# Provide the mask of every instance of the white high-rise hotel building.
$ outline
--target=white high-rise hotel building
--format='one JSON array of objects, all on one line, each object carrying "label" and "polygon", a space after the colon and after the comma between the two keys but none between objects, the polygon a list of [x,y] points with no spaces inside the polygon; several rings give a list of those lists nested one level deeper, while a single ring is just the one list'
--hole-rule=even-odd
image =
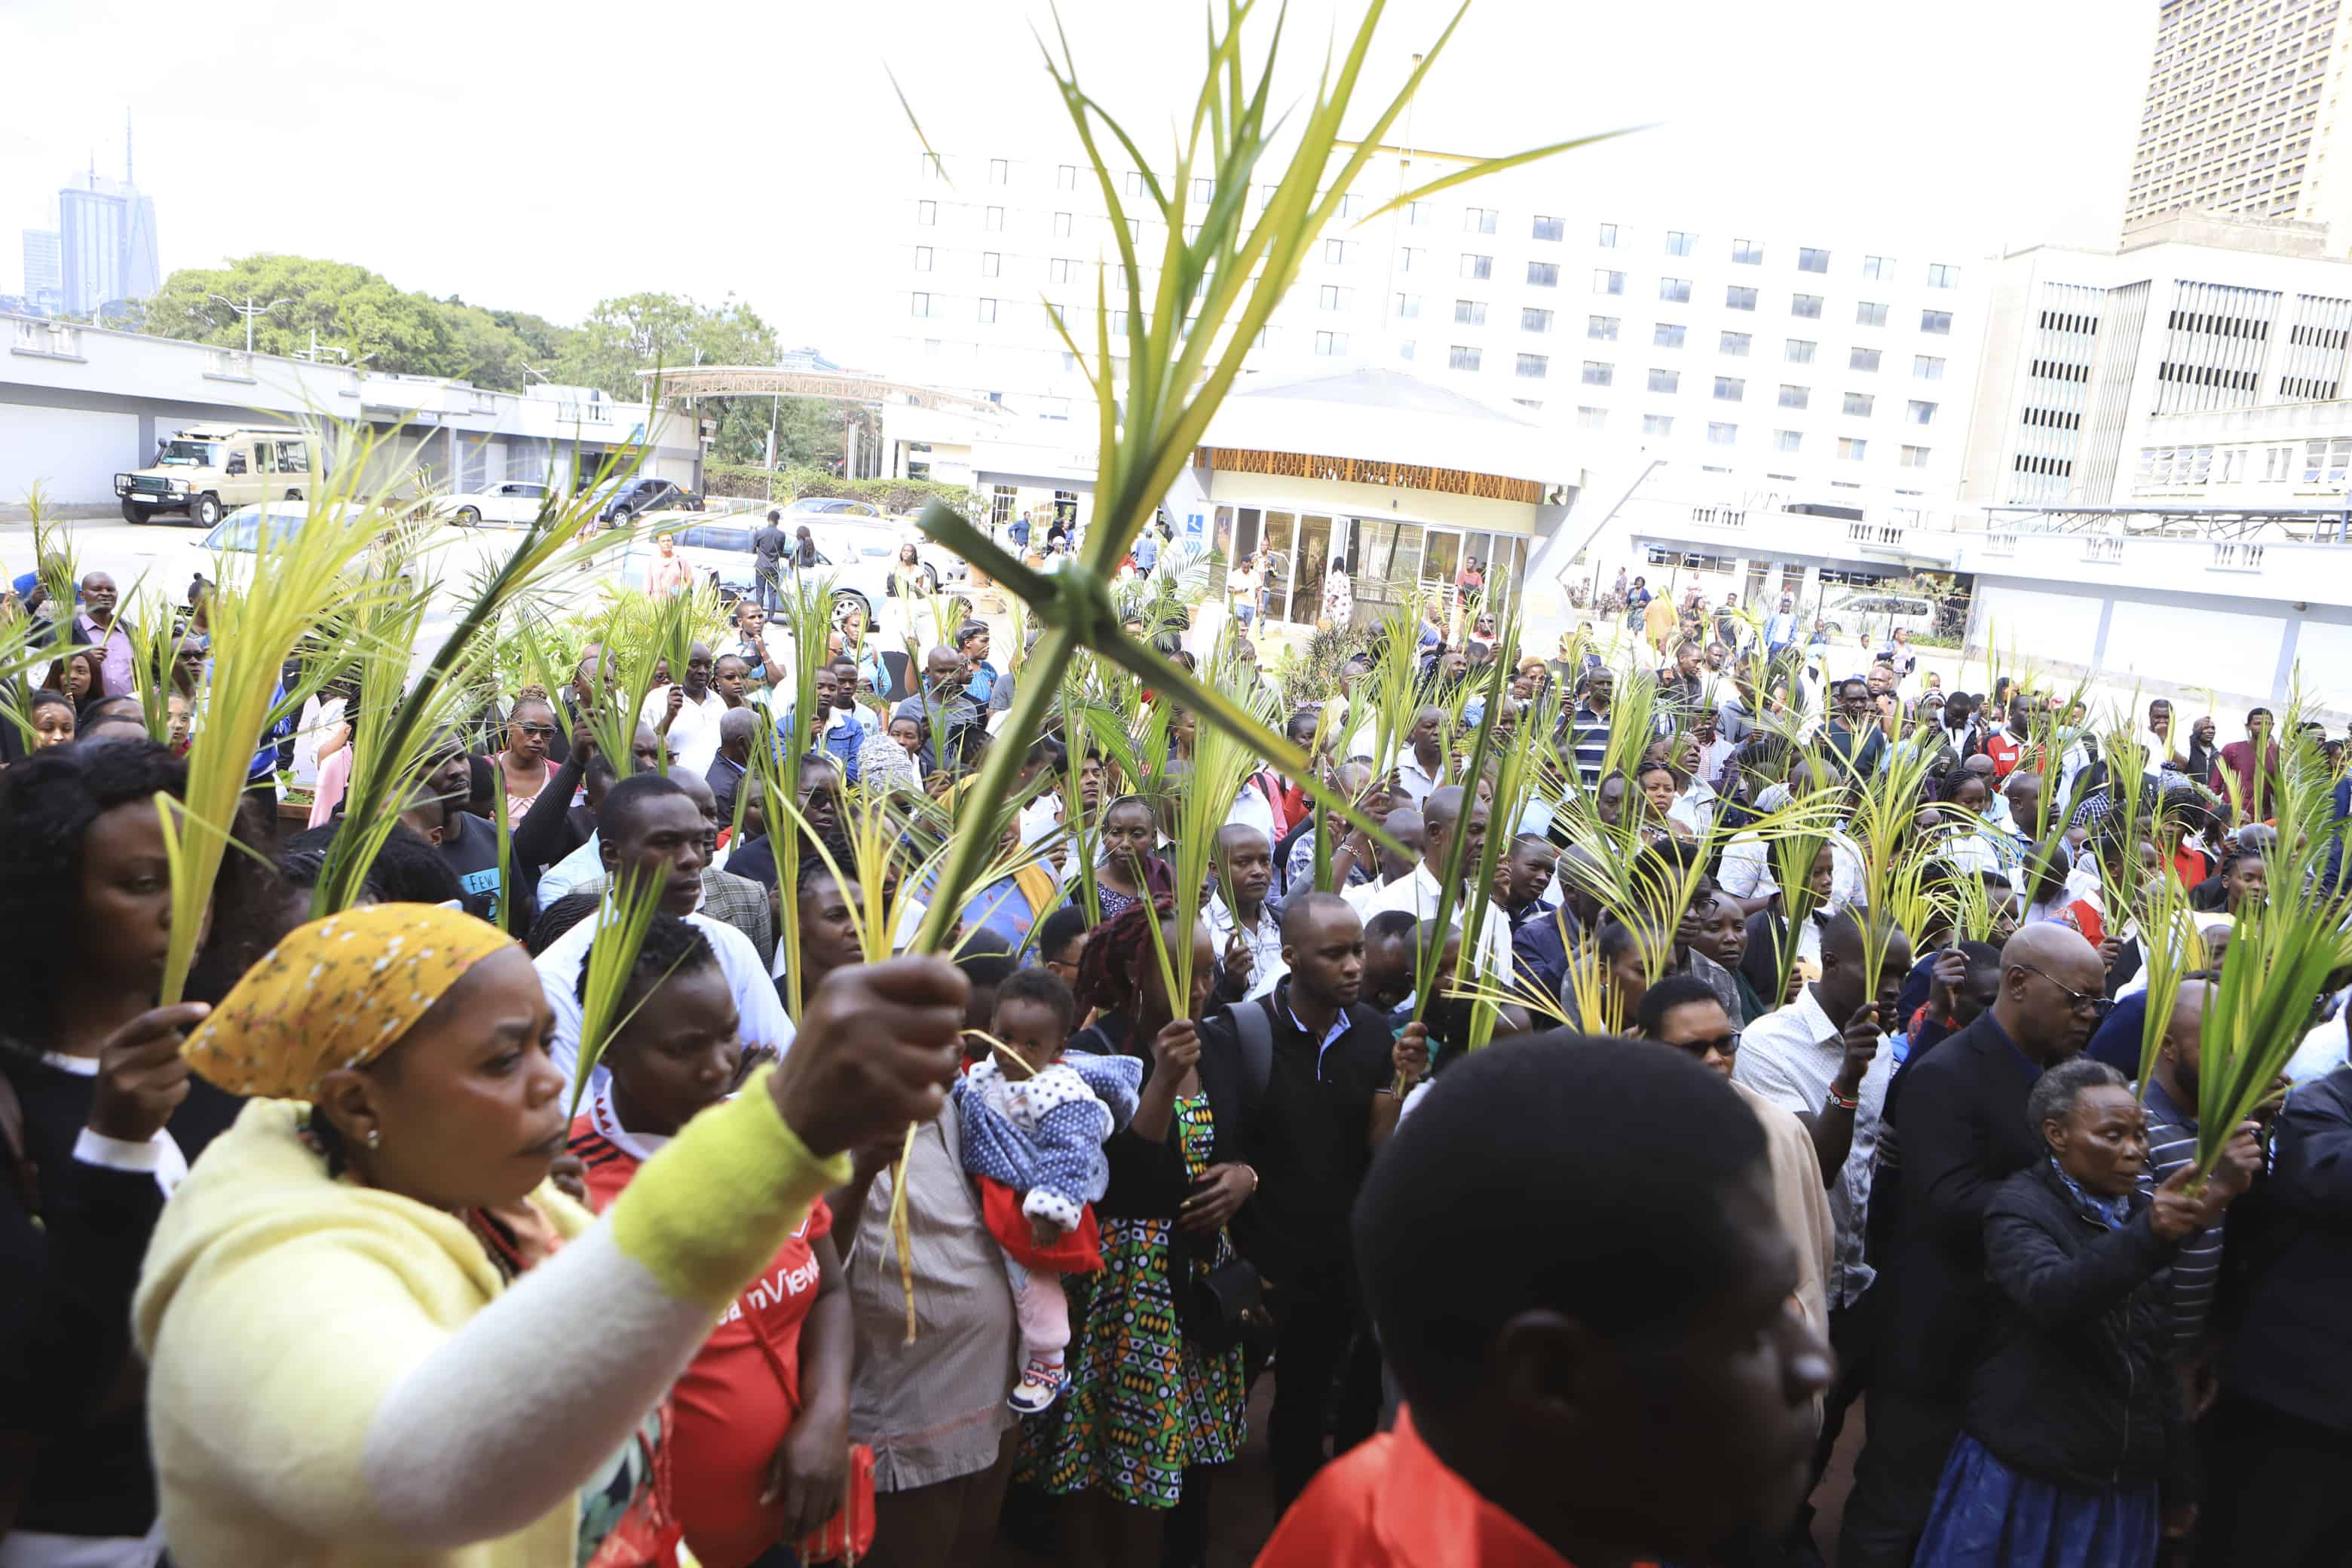
[{"label": "white high-rise hotel building", "polygon": [[[1582,195],[1573,154],[1468,184],[1363,223],[1385,200],[1460,165],[1456,157],[1382,150],[1370,161],[1266,329],[1251,367],[1288,374],[1365,364],[1392,366],[1537,419],[1562,442],[1561,477],[1654,456],[1697,481],[1712,470],[1725,489],[1903,508],[1947,501],[1958,482],[1983,321],[1983,272],[1966,247],[1792,226],[1723,222],[1717,214],[1653,216]],[[1044,420],[1090,420],[1090,392],[1044,307],[1053,301],[1082,347],[1094,343],[1097,261],[1118,265],[1105,205],[1090,167],[1014,156],[953,155],[914,162],[896,258],[903,278],[894,374],[973,394]],[[1138,173],[1117,169],[1150,299],[1164,237]],[[1123,346],[1127,323],[1115,275],[1109,279],[1114,351]],[[1186,196],[1194,214],[1211,199],[1210,181],[1197,178]],[[1249,195],[1255,214],[1270,186]]]}]

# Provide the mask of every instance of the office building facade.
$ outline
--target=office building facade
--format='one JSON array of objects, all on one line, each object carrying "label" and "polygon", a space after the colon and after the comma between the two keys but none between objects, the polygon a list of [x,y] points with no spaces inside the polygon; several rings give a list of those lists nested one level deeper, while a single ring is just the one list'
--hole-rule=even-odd
[{"label": "office building facade", "polygon": [[[1564,476],[1654,458],[1732,493],[1900,507],[1948,500],[1957,483],[1982,320],[1980,271],[1962,245],[1862,238],[1692,216],[1654,219],[1581,195],[1572,158],[1517,170],[1374,216],[1388,199],[1459,165],[1460,159],[1381,149],[1357,177],[1250,354],[1251,370],[1285,375],[1394,367],[1536,419],[1562,450]],[[899,237],[894,374],[998,401],[1021,418],[1091,423],[1091,392],[1045,307],[1057,307],[1075,342],[1092,354],[1097,261],[1117,270],[1118,251],[1093,169],[1050,160],[953,155],[915,161]],[[1139,172],[1116,170],[1149,300],[1166,237]],[[1129,316],[1114,276],[1108,292],[1114,374],[1123,374]],[[1183,194],[1194,217],[1214,195],[1207,178]],[[1271,188],[1259,184],[1245,196],[1247,214],[1262,211]]]}]

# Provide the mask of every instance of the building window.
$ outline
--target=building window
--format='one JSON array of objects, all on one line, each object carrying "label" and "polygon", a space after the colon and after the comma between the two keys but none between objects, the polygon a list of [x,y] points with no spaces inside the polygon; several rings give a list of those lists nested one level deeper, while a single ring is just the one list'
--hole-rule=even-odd
[{"label": "building window", "polygon": [[1318,309],[1328,311],[1344,311],[1352,309],[1352,289],[1340,287],[1325,285],[1318,289]]},{"label": "building window", "polygon": [[991,159],[990,163],[989,178],[992,184],[1006,184],[1009,181],[1009,161],[1003,159]]},{"label": "building window", "polygon": [[1449,369],[1474,372],[1481,368],[1481,350],[1475,346],[1454,344],[1449,347]]},{"label": "building window", "polygon": [[1750,333],[1727,331],[1720,332],[1718,349],[1720,354],[1736,357],[1748,357],[1750,353],[1752,340]]},{"label": "building window", "polygon": [[1192,182],[1192,197],[1194,203],[1208,204],[1213,202],[1214,192],[1213,179],[1203,176],[1195,176]]},{"label": "building window", "polygon": [[1940,289],[1958,288],[1960,269],[1958,266],[1939,263],[1930,263],[1927,269],[1928,287]]},{"label": "building window", "polygon": [[1496,209],[1473,207],[1465,209],[1465,231],[1489,234],[1496,232],[1497,213]]},{"label": "building window", "polygon": [[1799,251],[1798,270],[1824,275],[1828,269],[1830,253],[1825,249],[1814,247],[1801,247]]},{"label": "building window", "polygon": [[1850,350],[1849,370],[1875,373],[1880,369],[1882,351],[1874,348],[1855,347]]},{"label": "building window", "polygon": [[1144,176],[1139,171],[1130,170],[1126,173],[1125,184],[1127,195],[1131,197],[1139,197],[1145,195],[1147,188]]},{"label": "building window", "polygon": [[1077,169],[1076,165],[1065,164],[1057,166],[1057,189],[1067,191],[1076,189],[1077,181]]},{"label": "building window", "polygon": [[1427,252],[1425,247],[1402,247],[1400,251],[1400,271],[1410,272],[1415,270],[1417,267],[1425,269]]},{"label": "building window", "polygon": [[1943,379],[1946,363],[1942,357],[1916,355],[1914,362],[1914,376],[1918,379],[1936,380]]},{"label": "building window", "polygon": [[1935,420],[1938,406],[1936,403],[1916,400],[1912,400],[1907,405],[1906,416],[1909,423],[1923,426],[1931,425]]},{"label": "building window", "polygon": [[1671,369],[1653,368],[1648,373],[1648,392],[1664,394],[1673,394],[1678,391],[1679,372]]},{"label": "building window", "polygon": [[1674,420],[1670,415],[1643,415],[1642,434],[1645,437],[1667,437],[1671,436]]},{"label": "building window", "polygon": [[1822,316],[1823,300],[1822,297],[1800,293],[1792,296],[1791,313],[1793,317],[1808,319],[1818,319]]},{"label": "building window", "polygon": [[1806,386],[1784,384],[1780,386],[1778,401],[1780,406],[1795,409],[1804,409],[1810,406],[1810,389]]},{"label": "building window", "polygon": [[1783,453],[1797,453],[1801,449],[1802,433],[1795,430],[1777,430],[1775,434],[1775,447],[1777,451]]},{"label": "building window", "polygon": [[910,297],[912,315],[919,318],[930,318],[934,313],[932,295],[925,292],[913,292]]},{"label": "building window", "polygon": [[[1552,328],[1553,314],[1551,310],[1523,307],[1521,318],[1521,331],[1534,333],[1549,333]],[[1614,337],[1614,324],[1612,320],[1612,329],[1608,335]]]},{"label": "building window", "polygon": [[1483,326],[1486,321],[1486,304],[1483,300],[1456,300],[1454,316],[1455,324]]},{"label": "building window", "polygon": [[1434,210],[1433,204],[1423,201],[1414,201],[1408,204],[1406,210],[1406,219],[1409,226],[1429,226],[1433,223]]},{"label": "building window", "polygon": [[1755,287],[1727,286],[1726,292],[1726,309],[1752,311],[1757,308],[1758,290]]},{"label": "building window", "polygon": [[1889,307],[1884,302],[1861,301],[1857,305],[1855,325],[1865,327],[1883,328],[1886,325]]},{"label": "building window", "polygon": [[916,247],[914,252],[914,270],[925,272],[932,270],[934,262],[934,250],[929,247]]},{"label": "building window", "polygon": [[1854,437],[1839,437],[1837,457],[1843,460],[1856,461],[1864,460],[1867,444],[1866,439]]},{"label": "building window", "polygon": [[1070,212],[1056,212],[1054,216],[1052,229],[1053,235],[1057,237],[1066,237],[1072,234],[1073,216]]},{"label": "building window", "polygon": [[1315,335],[1314,352],[1317,355],[1328,357],[1344,356],[1348,352],[1348,334],[1319,330]]},{"label": "building window", "polygon": [[1049,281],[1055,283],[1067,283],[1073,281],[1079,274],[1080,264],[1074,259],[1055,258],[1049,260]]},{"label": "building window", "polygon": [[1459,276],[1465,279],[1475,280],[1486,280],[1491,279],[1493,257],[1465,253],[1461,256]]},{"label": "building window", "polygon": [[1607,386],[1613,384],[1613,365],[1608,363],[1586,361],[1582,363],[1580,379],[1584,384]]},{"label": "building window", "polygon": [[1516,357],[1516,373],[1518,377],[1529,379],[1545,379],[1548,374],[1548,356],[1528,353],[1518,353]]},{"label": "building window", "polygon": [[1924,468],[1928,466],[1930,449],[1925,447],[1905,446],[1900,448],[1900,465],[1906,468]]},{"label": "building window", "polygon": [[1560,241],[1564,237],[1564,218],[1538,215],[1533,217],[1531,237],[1539,241]]},{"label": "building window", "polygon": [[1608,417],[1608,409],[1588,406],[1579,406],[1577,414],[1577,424],[1580,428],[1597,430],[1605,429]]},{"label": "building window", "polygon": [[1817,344],[1814,341],[1790,339],[1784,342],[1784,361],[1792,363],[1814,363]]},{"label": "building window", "polygon": [[1660,279],[1658,297],[1662,301],[1683,303],[1688,303],[1691,298],[1691,283],[1689,279],[1668,277]]},{"label": "building window", "polygon": [[1714,396],[1717,400],[1734,401],[1744,401],[1745,379],[1717,376],[1714,383]]},{"label": "building window", "polygon": [[982,253],[981,270],[982,277],[998,277],[1001,272],[1001,253]]},{"label": "building window", "polygon": [[1892,280],[1895,276],[1895,264],[1893,258],[1872,256],[1865,256],[1862,275],[1867,279],[1881,280]]},{"label": "building window", "polygon": [[1867,417],[1872,415],[1874,404],[1874,395],[1867,394],[1849,392],[1843,395],[1843,413],[1849,416]]},{"label": "building window", "polygon": [[1620,318],[1593,315],[1588,318],[1588,339],[1603,341],[1614,341],[1619,337]]},{"label": "building window", "polygon": [[984,230],[991,232],[1000,232],[1003,229],[1004,209],[1001,206],[992,205],[984,208]]},{"label": "building window", "polygon": [[1728,446],[1736,443],[1738,426],[1730,423],[1710,423],[1707,427],[1707,442],[1713,445]]},{"label": "building window", "polygon": [[1622,271],[1596,269],[1593,274],[1593,290],[1596,294],[1619,295],[1623,294],[1625,275]]},{"label": "building window", "polygon": [[1528,286],[1549,288],[1556,287],[1559,280],[1559,268],[1557,263],[1530,261],[1527,267],[1526,281]]},{"label": "building window", "polygon": [[1416,345],[1414,340],[1403,340],[1399,343],[1398,355],[1401,359],[1411,361],[1415,357]]},{"label": "building window", "polygon": [[1676,323],[1656,323],[1654,328],[1654,346],[1670,349],[1682,349],[1685,344],[1686,330],[1684,325]]},{"label": "building window", "polygon": [[921,177],[928,180],[944,180],[944,173],[940,155],[934,153],[926,152],[920,155],[919,167]]},{"label": "building window", "polygon": [[1665,254],[1677,257],[1688,257],[1694,253],[1696,236],[1681,231],[1668,231],[1665,241]]},{"label": "building window", "polygon": [[1543,406],[1542,400],[1515,397],[1512,400],[1515,405],[1532,410],[1540,411]]},{"label": "building window", "polygon": [[978,321],[982,324],[991,324],[996,322],[998,303],[995,299],[983,298],[978,300]]},{"label": "building window", "polygon": [[937,202],[929,200],[921,200],[917,203],[917,222],[919,226],[935,226],[937,221]]},{"label": "building window", "polygon": [[1345,265],[1347,242],[1343,239],[1331,238],[1324,241],[1324,262],[1328,265]]},{"label": "building window", "polygon": [[1731,261],[1736,264],[1761,265],[1764,258],[1764,247],[1762,243],[1736,237],[1732,244]]},{"label": "building window", "polygon": [[1618,243],[1618,231],[1615,224],[1603,223],[1597,225],[1596,240],[1596,247],[1602,248],[1615,248]]},{"label": "building window", "polygon": [[1919,327],[1922,332],[1941,335],[1948,335],[1952,330],[1952,313],[1945,310],[1923,310]]},{"label": "building window", "polygon": [[1417,319],[1421,310],[1421,296],[1400,293],[1394,296],[1394,314],[1400,319]]}]

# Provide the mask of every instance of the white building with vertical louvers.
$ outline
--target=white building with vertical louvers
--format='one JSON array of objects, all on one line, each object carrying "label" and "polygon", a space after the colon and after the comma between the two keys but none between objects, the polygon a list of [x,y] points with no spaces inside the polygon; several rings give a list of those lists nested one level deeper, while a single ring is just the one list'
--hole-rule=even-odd
[{"label": "white building with vertical louvers", "polygon": [[2007,255],[1993,266],[1985,345],[1961,499],[1994,506],[2100,507],[2156,500],[2176,505],[2295,507],[2343,493],[2352,447],[2352,262],[2325,255],[2315,238],[2296,229],[2179,218],[2116,253],[2039,247]]}]

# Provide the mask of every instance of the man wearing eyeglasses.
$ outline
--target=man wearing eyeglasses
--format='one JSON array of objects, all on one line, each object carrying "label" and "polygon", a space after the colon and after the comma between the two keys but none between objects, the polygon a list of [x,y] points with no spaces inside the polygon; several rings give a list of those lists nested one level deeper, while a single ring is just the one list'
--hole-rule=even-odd
[{"label": "man wearing eyeglasses", "polygon": [[1860,1457],[1841,1535],[1840,1568],[1909,1563],[1961,1416],[1993,1305],[1982,1243],[1982,1215],[1991,1194],[2009,1176],[2045,1157],[2042,1141],[2026,1119],[2027,1095],[2046,1068],[2081,1051],[2111,1005],[2104,995],[2105,968],[2097,951],[2069,925],[2049,921],[2022,928],[2001,950],[2000,988],[1992,1005],[1968,1026],[1907,1059],[1888,1121],[1901,1140],[1902,1208],[1877,1292],[1885,1331],[1870,1394],[1868,1442]]}]

